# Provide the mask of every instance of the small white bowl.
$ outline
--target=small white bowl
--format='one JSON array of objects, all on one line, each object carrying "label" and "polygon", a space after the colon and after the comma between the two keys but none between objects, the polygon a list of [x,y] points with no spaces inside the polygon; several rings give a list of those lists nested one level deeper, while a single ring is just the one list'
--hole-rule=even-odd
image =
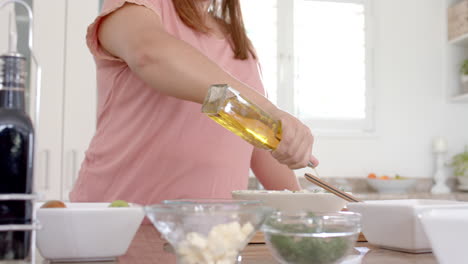
[{"label": "small white bowl", "polygon": [[269,206],[281,211],[289,213],[294,213],[302,211],[315,212],[338,212],[346,206],[347,202],[344,200],[331,193],[303,191],[298,192],[284,191],[251,190],[239,190],[232,192],[232,198],[240,200],[256,200],[264,202],[265,205]]},{"label": "small white bowl", "polygon": [[421,214],[421,221],[432,246],[435,255],[438,261],[442,264],[463,264],[467,263],[466,253],[468,241],[468,208],[463,209],[435,209]]},{"label": "small white bowl", "polygon": [[54,261],[94,261],[111,260],[117,257],[125,254],[145,215],[143,208],[136,205],[131,205],[131,207],[108,207],[110,203],[66,203],[67,208],[39,208],[43,203],[36,203],[37,218],[42,228],[37,233],[37,246],[42,256],[46,259]]},{"label": "small white bowl", "polygon": [[369,243],[385,248],[405,252],[416,253],[431,252],[431,246],[425,234],[418,215],[428,210],[436,208],[468,208],[468,203],[447,200],[413,200],[391,200],[367,201],[360,203],[349,203],[347,207],[351,211],[362,214],[362,231]]},{"label": "small white bowl", "polygon": [[416,179],[367,179],[368,184],[374,189],[380,193],[403,193],[407,192],[410,188],[414,186],[416,182]]}]

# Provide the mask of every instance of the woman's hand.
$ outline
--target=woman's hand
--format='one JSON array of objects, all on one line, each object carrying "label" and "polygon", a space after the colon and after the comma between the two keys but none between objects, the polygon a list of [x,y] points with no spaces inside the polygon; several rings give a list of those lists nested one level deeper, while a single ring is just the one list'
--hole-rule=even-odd
[{"label": "woman's hand", "polygon": [[291,169],[297,169],[306,167],[310,161],[315,168],[319,163],[317,159],[311,154],[314,141],[314,138],[309,128],[296,118],[288,113],[278,109],[273,115],[282,122],[282,138],[276,150],[272,152],[273,157],[277,159],[281,163],[286,165]]}]

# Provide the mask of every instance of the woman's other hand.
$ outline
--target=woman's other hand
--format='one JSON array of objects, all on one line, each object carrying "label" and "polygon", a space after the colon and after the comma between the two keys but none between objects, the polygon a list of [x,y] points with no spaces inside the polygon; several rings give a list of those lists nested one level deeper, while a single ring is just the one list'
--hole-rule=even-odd
[{"label": "woman's other hand", "polygon": [[297,169],[306,167],[310,161],[315,168],[319,162],[312,154],[312,150],[314,141],[314,138],[309,128],[296,118],[288,113],[278,109],[273,115],[282,122],[282,138],[276,150],[272,152],[273,157],[277,159],[281,163],[286,165],[291,169]]}]

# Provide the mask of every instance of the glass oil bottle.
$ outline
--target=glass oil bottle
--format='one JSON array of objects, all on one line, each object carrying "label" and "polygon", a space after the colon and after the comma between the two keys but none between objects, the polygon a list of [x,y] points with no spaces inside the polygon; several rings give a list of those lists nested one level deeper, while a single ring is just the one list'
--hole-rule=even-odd
[{"label": "glass oil bottle", "polygon": [[251,144],[259,148],[270,150],[275,150],[280,142],[282,133],[280,120],[276,120],[272,116],[244,97],[238,91],[227,85],[221,84],[219,85],[212,85],[209,90],[202,107],[202,112],[222,126],[239,136]]},{"label": "glass oil bottle", "polygon": [[[0,55],[0,183],[0,195],[32,195],[33,189],[34,130],[31,119],[25,110],[26,66],[26,58],[16,51],[16,34],[10,32],[10,49],[7,53]],[[32,235],[31,231],[23,230],[0,231],[0,260],[18,260],[27,259],[30,252]],[[29,199],[10,199],[6,200],[0,199],[0,225],[31,225],[33,220],[33,202]]]}]

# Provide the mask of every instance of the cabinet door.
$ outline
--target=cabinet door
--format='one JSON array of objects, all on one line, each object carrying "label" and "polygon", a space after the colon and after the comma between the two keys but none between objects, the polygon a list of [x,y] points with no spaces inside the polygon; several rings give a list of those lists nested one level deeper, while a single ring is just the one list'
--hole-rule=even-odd
[{"label": "cabinet door", "polygon": [[[63,115],[62,111],[63,91],[64,46],[65,22],[65,11],[66,2],[62,0],[36,0],[32,2],[35,21],[34,26],[34,50],[38,60],[42,68],[42,83],[41,102],[39,122],[36,126],[36,138],[37,142],[36,149],[35,172],[35,191],[44,195],[43,199],[61,199],[62,171],[62,125]],[[30,109],[34,109],[33,105]]]},{"label": "cabinet door", "polygon": [[84,154],[95,131],[96,115],[96,99],[97,95],[95,65],[94,61],[87,47],[85,38],[88,25],[93,22],[98,13],[99,0],[68,0],[66,10],[65,70],[64,81],[64,105],[63,134],[62,199],[68,200],[69,193],[76,179],[79,169],[84,158]]}]

